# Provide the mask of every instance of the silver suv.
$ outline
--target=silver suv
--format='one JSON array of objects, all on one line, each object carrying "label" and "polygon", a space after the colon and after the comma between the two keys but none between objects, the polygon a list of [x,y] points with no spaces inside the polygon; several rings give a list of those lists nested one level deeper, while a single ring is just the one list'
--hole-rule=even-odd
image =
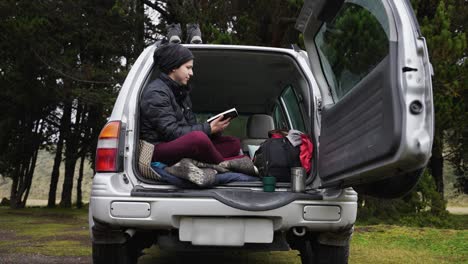
[{"label": "silver suv", "polygon": [[217,113],[235,106],[241,115],[230,126],[239,128],[236,133],[246,148],[262,142],[268,129],[278,128],[297,129],[310,135],[314,143],[312,170],[306,181],[307,187],[304,193],[291,192],[289,183],[278,183],[275,192],[263,192],[261,182],[235,182],[206,189],[183,189],[158,180],[145,177],[138,171],[139,131],[139,101],[142,90],[158,76],[152,56],[158,44],[146,48],[133,66],[120,92],[108,124],[102,130],[97,147],[96,172],[93,180],[89,214],[94,263],[134,263],[143,249],[156,243],[161,249],[184,250],[223,250],[232,249],[271,250],[299,250],[302,263],[346,263],[349,255],[349,243],[357,213],[357,191],[380,197],[398,197],[413,188],[430,156],[433,135],[432,70],[426,45],[408,0],[344,1],[306,0],[295,27],[303,33],[306,50],[234,45],[186,45],[195,55],[195,71],[191,96],[196,114]]}]

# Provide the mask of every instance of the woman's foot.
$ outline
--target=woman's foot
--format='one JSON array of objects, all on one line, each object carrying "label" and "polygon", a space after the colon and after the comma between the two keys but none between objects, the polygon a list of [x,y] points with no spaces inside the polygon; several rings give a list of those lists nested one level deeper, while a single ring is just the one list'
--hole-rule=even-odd
[{"label": "woman's foot", "polygon": [[175,44],[181,43],[181,38],[182,32],[180,24],[178,23],[176,24],[175,23],[167,25],[166,30],[167,28],[167,37],[169,42],[172,43],[177,43]]},{"label": "woman's foot", "polygon": [[220,163],[219,164],[220,166],[232,171],[243,173],[249,175],[258,175],[258,171],[257,169],[250,158],[246,156],[244,156],[244,157],[236,159],[227,160]]},{"label": "woman's foot", "polygon": [[215,176],[218,172],[214,169],[210,168],[200,168],[195,165],[193,160],[185,158],[173,165],[165,168],[165,170],[171,174],[180,178],[186,179],[202,187],[209,187],[215,184]]},{"label": "woman's foot", "polygon": [[194,23],[190,23],[186,25],[187,29],[186,34],[187,32],[187,43],[194,44],[202,44],[201,31],[199,25],[199,24]]}]

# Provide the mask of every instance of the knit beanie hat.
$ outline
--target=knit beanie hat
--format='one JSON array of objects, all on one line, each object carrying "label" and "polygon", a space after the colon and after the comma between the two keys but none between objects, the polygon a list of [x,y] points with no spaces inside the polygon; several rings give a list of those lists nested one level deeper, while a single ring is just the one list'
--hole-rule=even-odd
[{"label": "knit beanie hat", "polygon": [[194,57],[191,51],[185,47],[179,44],[170,43],[159,46],[154,53],[153,57],[154,61],[161,71],[167,74],[172,70],[178,68],[185,63],[193,59]]}]

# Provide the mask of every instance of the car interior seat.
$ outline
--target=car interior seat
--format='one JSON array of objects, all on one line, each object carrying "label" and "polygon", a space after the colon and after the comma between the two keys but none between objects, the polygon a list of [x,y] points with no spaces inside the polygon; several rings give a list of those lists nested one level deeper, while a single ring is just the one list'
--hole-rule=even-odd
[{"label": "car interior seat", "polygon": [[268,132],[274,129],[274,123],[273,119],[270,115],[262,114],[255,114],[248,117],[247,123],[247,137],[241,141],[242,149],[244,153],[248,153],[251,157],[260,144],[264,142],[268,137]]}]

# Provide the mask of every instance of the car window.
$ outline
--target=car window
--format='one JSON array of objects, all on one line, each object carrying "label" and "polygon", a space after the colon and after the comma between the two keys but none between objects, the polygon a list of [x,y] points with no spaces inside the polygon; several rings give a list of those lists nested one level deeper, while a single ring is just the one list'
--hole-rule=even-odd
[{"label": "car window", "polygon": [[380,1],[374,1],[352,0],[345,3],[337,15],[331,23],[323,23],[315,38],[315,43],[321,60],[322,68],[333,95],[335,101],[339,101],[383,59],[389,54],[389,26],[384,7]]},{"label": "car window", "polygon": [[273,117],[275,128],[276,129],[283,129],[288,130],[288,126],[287,121],[281,108],[281,104],[277,103],[274,108],[273,113]]},{"label": "car window", "polygon": [[285,108],[285,111],[287,116],[291,123],[291,128],[294,129],[299,130],[304,132],[305,131],[305,127],[303,118],[300,107],[299,101],[292,87],[288,86],[284,91],[280,98],[281,101]]}]

